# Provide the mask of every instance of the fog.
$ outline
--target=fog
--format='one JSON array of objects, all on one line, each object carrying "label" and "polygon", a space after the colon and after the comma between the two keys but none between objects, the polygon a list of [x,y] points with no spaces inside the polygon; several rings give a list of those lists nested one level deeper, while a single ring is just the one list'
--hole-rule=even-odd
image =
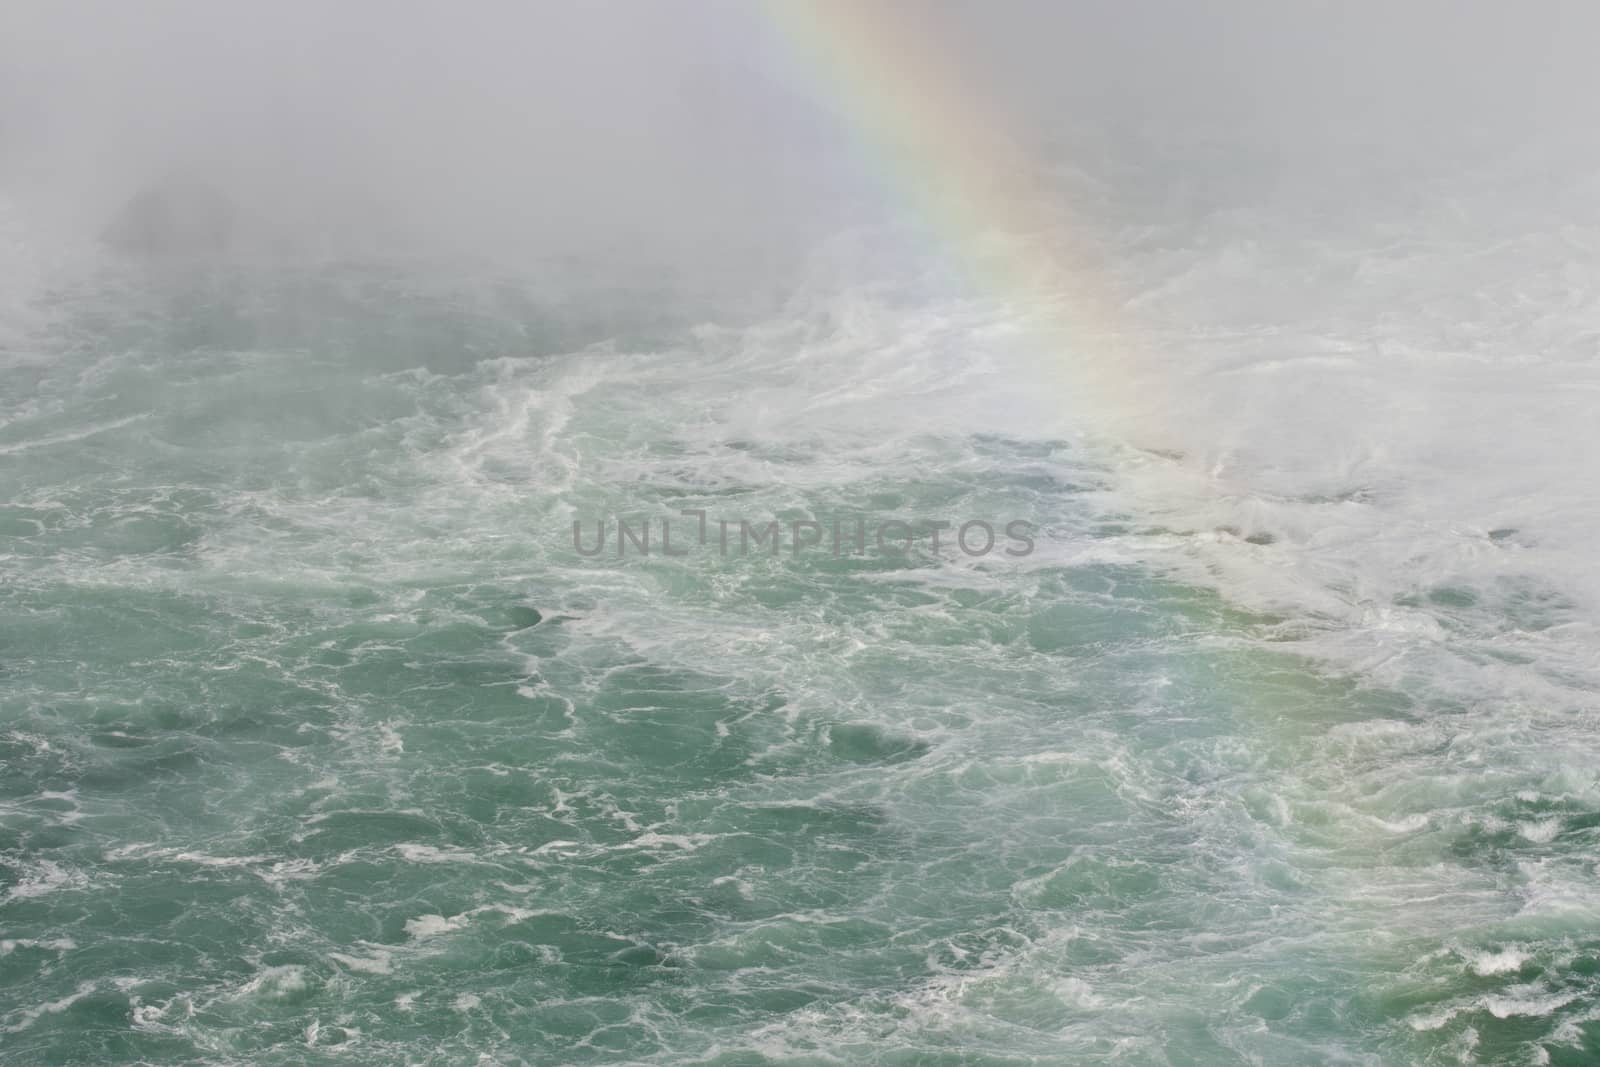
[{"label": "fog", "polygon": [[[792,40],[778,7],[739,3],[641,4],[223,4],[168,0],[140,5],[11,3],[0,16],[0,186],[35,228],[96,233],[126,200],[152,183],[182,178],[221,188],[241,209],[254,243],[338,251],[403,244],[507,255],[566,252],[682,260],[757,249],[795,251],[890,200],[852,126],[858,101]],[[1323,186],[1335,171],[1389,182],[1413,170],[1448,165],[1462,153],[1501,153],[1543,140],[1586,152],[1597,98],[1587,48],[1600,24],[1592,6],[1428,3],[1403,4],[883,3],[881,14],[929,44],[939,80],[1016,138],[1042,146],[1092,132],[1094,152],[1077,150],[1074,165],[1100,172],[1167,161],[1166,181],[1184,177],[1180,144],[1219,143],[1206,178],[1224,198]],[[844,5],[823,26],[852,17]]]},{"label": "fog", "polygon": [[713,230],[731,239],[763,227],[760,216],[802,202],[787,189],[782,157],[799,144],[782,92],[750,71],[752,27],[729,11],[691,10],[688,16],[639,5],[481,5],[466,13],[419,6],[219,5],[182,2],[67,10],[41,5],[8,8],[4,30],[4,181],[15,195],[57,220],[97,221],[147,184],[176,178],[221,187],[269,232],[361,242],[379,235],[450,242],[467,248],[530,243],[602,247],[619,238],[655,246]]}]

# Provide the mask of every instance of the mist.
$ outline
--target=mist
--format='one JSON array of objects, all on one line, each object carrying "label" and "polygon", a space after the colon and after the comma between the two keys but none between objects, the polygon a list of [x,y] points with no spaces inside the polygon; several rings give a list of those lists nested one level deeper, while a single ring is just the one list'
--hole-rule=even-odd
[{"label": "mist", "polygon": [[[851,124],[853,102],[798,50],[759,4],[481,4],[462,11],[427,4],[256,5],[167,0],[149,4],[9,4],[0,19],[0,186],[40,224],[92,232],[142,187],[178,176],[215,185],[241,206],[255,244],[349,250],[400,245],[513,256],[574,252],[681,262],[739,249],[795,255],[843,225],[879,214],[897,191],[883,188]],[[1172,147],[1211,144],[1214,195],[1260,196],[1288,181],[1305,190],[1353,172],[1380,180],[1550,139],[1582,151],[1599,96],[1585,49],[1600,21],[1586,5],[1404,4],[1009,3],[902,6],[895,14],[935,43],[945,77],[1042,159],[1071,138],[1093,135],[1092,148],[1069,143],[1072,164],[1101,174],[1165,163],[1156,181],[1194,184],[1197,166]]]},{"label": "mist", "polygon": [[604,4],[552,5],[485,4],[465,13],[418,5],[221,5],[172,2],[139,6],[8,6],[4,31],[3,179],[6,189],[57,223],[94,227],[143,186],[175,178],[210,183],[237,201],[257,241],[358,247],[408,244],[505,254],[616,248],[619,255],[751,241],[774,234],[821,199],[798,190],[793,156],[815,153],[816,128],[793,98],[752,71],[750,18],[727,9]]}]

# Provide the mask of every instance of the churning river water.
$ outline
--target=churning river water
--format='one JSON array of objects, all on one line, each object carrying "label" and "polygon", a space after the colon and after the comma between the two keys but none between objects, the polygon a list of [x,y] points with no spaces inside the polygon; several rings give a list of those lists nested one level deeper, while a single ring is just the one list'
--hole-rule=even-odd
[{"label": "churning river water", "polygon": [[[1165,410],[1161,448],[1082,421],[1062,377],[1014,361],[1016,307],[949,282],[891,228],[842,233],[787,285],[734,305],[639,271],[630,282],[421,262],[132,264],[100,255],[44,266],[18,224],[7,230],[0,380],[0,1055],[7,1063],[1592,1064],[1600,1061],[1600,640],[1596,633],[1600,365],[1594,177],[1550,179],[1535,198],[1509,163],[1365,208],[1158,204],[1112,188],[1098,246],[1118,267],[1128,321],[1183,405]],[[832,551],[832,522],[951,523],[942,543]],[[616,549],[617,520],[671,530],[674,554]],[[780,523],[780,548],[739,546],[739,521]],[[969,554],[953,532],[974,519],[994,526],[994,550]],[[820,543],[794,550],[793,524],[812,522]],[[1034,533],[1026,553],[1003,530],[1015,519]]]}]

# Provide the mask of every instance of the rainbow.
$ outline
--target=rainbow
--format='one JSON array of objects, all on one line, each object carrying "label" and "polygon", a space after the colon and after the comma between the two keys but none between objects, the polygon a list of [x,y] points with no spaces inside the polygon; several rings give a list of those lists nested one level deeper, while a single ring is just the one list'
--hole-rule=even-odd
[{"label": "rainbow", "polygon": [[971,286],[971,295],[997,302],[1008,320],[1024,325],[1026,355],[1046,378],[1061,380],[1072,412],[1100,421],[1106,416],[1148,414],[1160,410],[1161,381],[1134,367],[1121,300],[1101,281],[1104,271],[1073,251],[1068,206],[1047,186],[1042,169],[1010,134],[1008,116],[963,69],[926,6],[874,0],[765,0],[764,9],[784,46],[815,79],[819,95],[842,117],[886,195],[929,228]]}]

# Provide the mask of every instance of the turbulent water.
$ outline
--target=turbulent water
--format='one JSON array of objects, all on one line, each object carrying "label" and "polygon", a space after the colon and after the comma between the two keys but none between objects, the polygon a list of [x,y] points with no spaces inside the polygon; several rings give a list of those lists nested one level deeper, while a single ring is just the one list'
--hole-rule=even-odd
[{"label": "turbulent water", "polygon": [[[19,225],[8,231],[0,375],[0,1057],[8,1063],[650,1063],[1587,1064],[1600,1062],[1600,733],[1593,538],[1600,533],[1595,183],[1582,173],[1538,186],[1508,164],[1362,208],[1107,185],[1093,235],[1128,293],[1122,317],[1183,403],[1163,412],[1162,447],[1078,420],[1071,383],[1013,359],[1015,308],[928,267],[893,228],[841,235],[792,284],[734,304],[658,277],[491,272],[436,264],[42,264]],[[1030,521],[1038,530],[1031,554],[900,551],[727,551],[691,540],[691,510],[735,521]],[[686,555],[616,551],[616,520],[674,525]]]}]

